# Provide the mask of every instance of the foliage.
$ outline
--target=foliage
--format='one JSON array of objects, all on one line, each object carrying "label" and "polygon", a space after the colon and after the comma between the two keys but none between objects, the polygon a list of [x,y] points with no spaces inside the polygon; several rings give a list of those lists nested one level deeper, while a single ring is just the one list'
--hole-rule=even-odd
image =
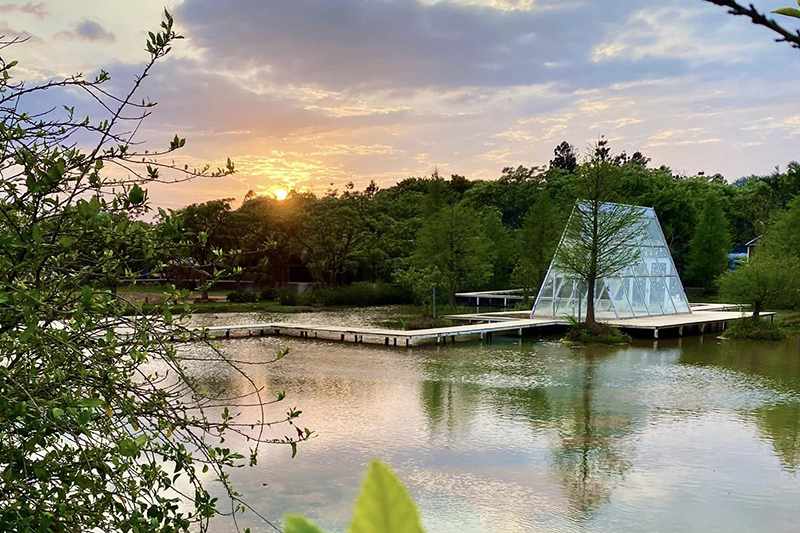
[{"label": "foliage", "polygon": [[728,329],[724,332],[723,337],[730,339],[745,340],[773,341],[777,341],[785,339],[787,335],[785,330],[770,321],[760,320],[756,321],[741,319],[732,323]]},{"label": "foliage", "polygon": [[[568,221],[563,240],[556,253],[555,264],[570,276],[583,282],[588,289],[588,294],[594,295],[597,280],[614,275],[638,260],[638,249],[628,245],[640,239],[643,231],[641,211],[628,205],[607,203],[617,197],[621,181],[621,170],[610,160],[607,142],[602,138],[596,145],[589,163],[581,169],[577,185],[584,195],[576,204]],[[586,324],[591,328],[595,325],[594,298],[587,298]]]},{"label": "foliage", "polygon": [[336,191],[332,191],[326,196],[319,199],[307,198],[302,205],[302,214],[297,229],[293,234],[296,240],[300,243],[307,266],[317,280],[325,287],[335,287],[341,284],[346,273],[355,268],[356,264],[353,255],[358,244],[364,235],[362,221],[358,215],[355,204],[356,196],[352,191],[352,182],[340,199]]},{"label": "foliage", "polygon": [[[156,104],[138,96],[139,87],[179,37],[167,12],[160,30],[149,34],[146,44],[149,58],[127,93],[117,96],[103,86],[111,77],[103,70],[92,80],[76,75],[35,85],[15,80],[16,61],[0,61],[0,361],[0,531],[98,531],[175,532],[205,529],[214,515],[239,513],[246,507],[230,484],[228,469],[255,463],[262,443],[284,443],[294,448],[312,434],[296,428],[297,410],[273,417],[276,424],[288,424],[289,436],[268,438],[264,432],[271,420],[261,388],[251,381],[243,393],[259,413],[259,420],[245,424],[193,375],[170,337],[206,342],[209,360],[233,372],[242,372],[200,331],[189,331],[179,321],[189,312],[188,304],[176,309],[169,304],[189,295],[167,286],[163,300],[144,309],[102,287],[159,266],[159,259],[187,246],[175,232],[155,232],[131,219],[147,211],[146,184],[229,174],[235,169],[230,161],[221,169],[175,167],[168,162],[186,141],[176,136],[165,149],[143,149],[133,135]],[[90,121],[68,104],[43,113],[35,105],[43,90],[63,96],[66,104],[94,102],[104,114]],[[251,438],[248,458],[224,444],[230,432]],[[179,224],[164,212],[162,225],[172,230]],[[14,39],[0,43],[4,55],[13,49]],[[216,498],[208,491],[215,484]]]},{"label": "foliage", "polygon": [[713,287],[717,277],[728,268],[728,254],[731,249],[731,240],[727,220],[723,212],[719,198],[715,195],[709,195],[706,199],[705,204],[691,242],[687,263],[686,276],[688,282],[709,289]]},{"label": "foliage", "polygon": [[[356,502],[353,518],[348,529],[349,533],[424,533],[416,506],[405,488],[390,469],[378,461],[373,460]],[[320,529],[302,517],[290,515],[285,518],[285,533],[323,533]]]},{"label": "foliage", "polygon": [[724,301],[753,305],[753,322],[759,322],[759,313],[768,307],[777,308],[787,308],[800,304],[800,261],[793,257],[775,257],[766,250],[757,249],[756,253],[749,261],[732,271],[727,271],[719,278],[719,288],[720,296]]},{"label": "foliage", "polygon": [[563,141],[554,149],[554,157],[550,162],[550,167],[555,168],[559,168],[573,174],[578,166],[578,155],[574,146],[570,145],[567,141]]},{"label": "foliage", "polygon": [[792,258],[800,261],[800,227],[800,195],[797,195],[788,205],[787,211],[777,211],[764,239],[764,247],[770,253],[780,257]]},{"label": "foliage", "polygon": [[350,285],[333,289],[322,289],[315,291],[312,295],[314,301],[330,306],[350,306],[361,307],[411,303],[410,295],[400,287],[384,283],[356,282]]},{"label": "foliage", "polygon": [[255,302],[259,301],[259,294],[255,292],[251,291],[234,291],[230,292],[226,295],[226,299],[228,302],[239,303],[244,303]]},{"label": "foliage", "polygon": [[467,287],[482,286],[490,278],[493,266],[490,243],[484,234],[479,214],[471,207],[459,203],[445,206],[425,217],[418,235],[414,262],[422,268],[436,269],[441,275],[443,283],[447,290],[451,306],[455,306],[455,295],[458,290]]},{"label": "foliage", "polygon": [[563,215],[553,202],[549,193],[545,190],[539,196],[536,202],[531,209],[525,216],[521,227],[517,235],[518,261],[514,269],[513,276],[516,286],[521,287],[526,303],[532,294],[536,293],[544,280],[563,231],[564,221]]},{"label": "foliage", "polygon": [[413,294],[415,302],[423,306],[426,311],[432,311],[434,300],[434,292],[439,283],[441,275],[439,271],[434,267],[423,268],[409,267],[411,268],[399,269],[395,274],[395,280],[404,288]]},{"label": "foliage", "polygon": [[282,289],[278,291],[278,299],[281,305],[286,306],[294,306],[298,305],[299,301],[299,295],[296,291],[288,289]]},{"label": "foliage", "polygon": [[571,325],[566,337],[568,341],[586,344],[605,344],[610,345],[625,344],[629,344],[632,340],[630,336],[613,327],[598,323],[591,327],[586,324],[578,323],[576,317],[569,317],[573,319],[569,321]]}]

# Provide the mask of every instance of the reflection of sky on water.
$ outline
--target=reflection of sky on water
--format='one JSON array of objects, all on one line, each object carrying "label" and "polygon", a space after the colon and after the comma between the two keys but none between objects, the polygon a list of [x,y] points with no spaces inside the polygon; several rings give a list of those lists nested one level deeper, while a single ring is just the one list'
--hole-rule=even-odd
[{"label": "reflection of sky on water", "polygon": [[[720,344],[711,338],[664,342],[627,347],[572,349],[553,343],[498,337],[493,344],[461,343],[454,346],[404,349],[270,338],[236,339],[222,343],[226,352],[244,360],[264,361],[286,342],[294,346],[291,355],[273,366],[249,366],[249,376],[269,391],[287,390],[288,399],[271,411],[277,416],[296,405],[304,411],[299,423],[320,433],[316,439],[302,446],[295,460],[284,447],[264,447],[257,468],[236,470],[232,479],[256,509],[274,519],[288,512],[304,513],[331,531],[344,531],[369,458],[382,458],[394,468],[416,498],[430,533],[464,532],[789,531],[800,522],[800,479],[795,472],[800,458],[800,365],[794,340],[780,345]],[[244,391],[244,385],[220,366],[192,362],[191,369],[216,389]],[[244,418],[257,416],[255,408],[242,408]]]}]

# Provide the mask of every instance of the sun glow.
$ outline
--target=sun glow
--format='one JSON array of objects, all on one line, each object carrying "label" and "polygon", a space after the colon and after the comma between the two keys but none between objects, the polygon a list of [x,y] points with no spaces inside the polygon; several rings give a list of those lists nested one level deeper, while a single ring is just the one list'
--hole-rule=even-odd
[{"label": "sun glow", "polygon": [[275,190],[274,195],[277,200],[282,201],[286,199],[288,195],[287,191],[283,189],[279,189]]}]

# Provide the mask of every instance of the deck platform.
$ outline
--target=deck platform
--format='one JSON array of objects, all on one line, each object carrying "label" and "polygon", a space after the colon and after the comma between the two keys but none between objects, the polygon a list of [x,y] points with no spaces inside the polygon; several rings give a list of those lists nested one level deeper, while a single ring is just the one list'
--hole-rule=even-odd
[{"label": "deck platform", "polygon": [[[554,326],[565,326],[569,323],[561,317],[543,318],[530,318],[529,312],[508,311],[501,312],[454,315],[445,315],[450,319],[469,322],[465,325],[407,331],[387,329],[277,322],[257,324],[206,327],[207,331],[219,339],[240,336],[288,336],[345,342],[380,344],[388,346],[414,346],[426,341],[435,340],[437,344],[446,343],[448,338],[454,343],[457,337],[474,336],[490,339],[494,333],[511,333],[522,336],[525,330],[537,329]],[[680,336],[687,332],[723,331],[730,322],[749,315],[738,306],[727,304],[692,304],[692,313],[605,321],[609,325],[625,330],[648,330],[653,332],[653,337],[658,339],[660,331],[667,330],[675,331]],[[764,318],[774,318],[774,313],[761,313]]]},{"label": "deck platform", "polygon": [[435,339],[437,343],[446,342],[449,337],[453,343],[456,337],[467,336],[478,336],[482,338],[490,338],[495,333],[513,332],[521,336],[524,330],[564,324],[562,319],[526,319],[497,322],[485,322],[477,324],[405,331],[399,330],[306,324],[275,322],[277,323],[206,327],[208,331],[218,338],[229,338],[233,336],[255,336],[278,335],[361,343],[381,344],[389,346],[413,346],[427,340]]}]

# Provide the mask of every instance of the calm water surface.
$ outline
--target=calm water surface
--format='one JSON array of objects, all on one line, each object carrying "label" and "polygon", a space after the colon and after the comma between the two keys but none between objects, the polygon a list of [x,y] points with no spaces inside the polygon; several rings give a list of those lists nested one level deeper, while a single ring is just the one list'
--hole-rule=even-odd
[{"label": "calm water surface", "polygon": [[[292,354],[272,366],[249,365],[249,377],[270,391],[285,390],[288,397],[273,413],[278,419],[290,405],[304,410],[299,424],[315,430],[319,436],[301,447],[294,461],[287,447],[265,447],[256,468],[235,470],[232,481],[258,511],[278,522],[285,513],[302,513],[329,531],[345,531],[368,460],[380,457],[394,468],[417,502],[429,533],[482,532],[705,532],[800,531],[800,342],[796,339],[780,343],[721,342],[710,336],[640,343],[627,347],[574,349],[553,341],[496,337],[492,344],[465,341],[454,346],[404,349],[275,338],[234,339],[223,343],[224,350],[238,359],[256,362],[270,358],[280,346],[291,344]],[[191,367],[215,392],[236,394],[248,389],[243,379],[220,365],[196,362]],[[315,314],[315,321],[369,324],[368,313]],[[255,317],[242,315],[209,320],[253,322]],[[243,521],[255,531],[268,531],[262,523]],[[243,418],[259,416],[252,409],[242,408]],[[229,531],[229,522],[218,522],[217,531]],[[306,323],[310,317],[279,317]]]}]

